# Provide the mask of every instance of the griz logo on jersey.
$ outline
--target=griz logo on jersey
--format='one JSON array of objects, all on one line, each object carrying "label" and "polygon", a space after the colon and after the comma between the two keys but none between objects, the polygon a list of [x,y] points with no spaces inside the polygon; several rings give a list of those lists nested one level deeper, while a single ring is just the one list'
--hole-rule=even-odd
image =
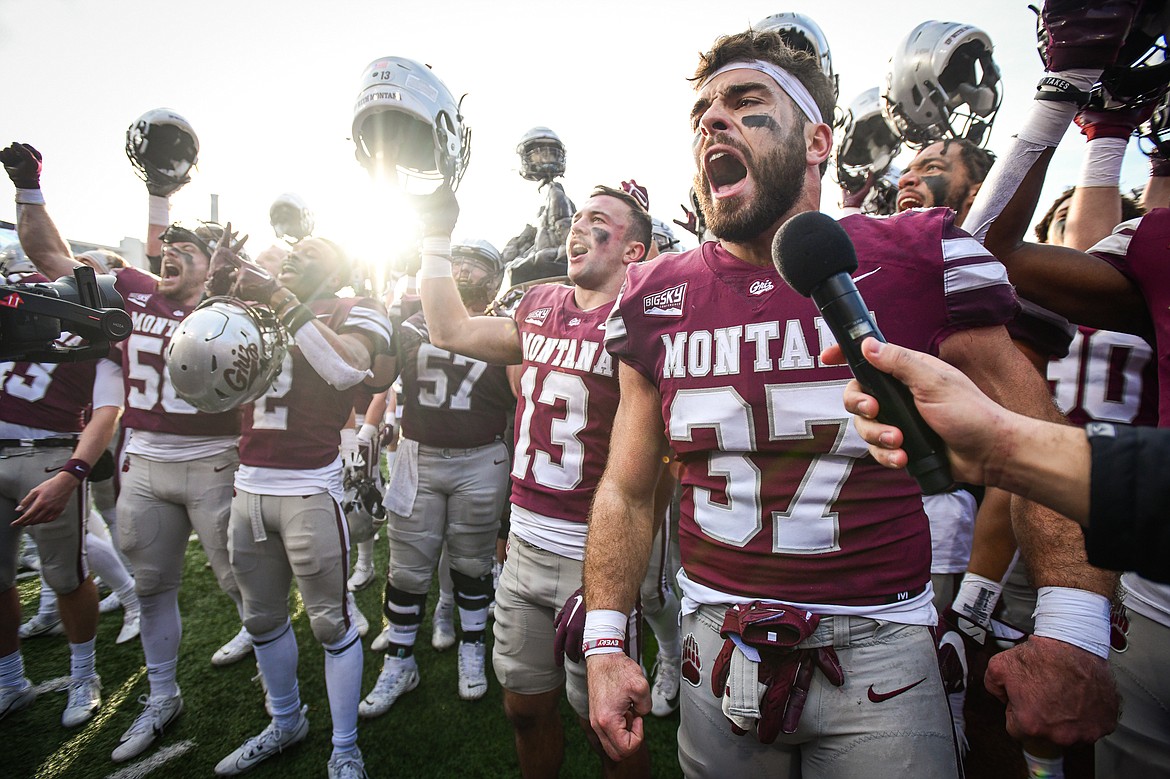
[{"label": "griz logo on jersey", "polygon": [[812,320],[818,347],[815,352],[808,347],[812,333],[806,333],[799,319],[788,320],[782,327],[778,320],[707,330],[684,331],[660,335],[664,346],[663,378],[673,378],[736,375],[741,373],[741,345],[745,342],[754,345],[754,358],[750,369],[756,373],[784,370],[812,369],[820,366],[818,354],[837,342],[823,318],[818,316]]},{"label": "griz logo on jersey", "polygon": [[169,337],[173,336],[174,332],[180,323],[180,320],[161,318],[155,315],[142,312],[131,312],[134,331],[139,333]]},{"label": "griz logo on jersey", "polygon": [[526,332],[522,336],[523,353],[525,361],[581,372],[588,372],[609,377],[615,375],[612,358],[599,342],[572,338],[547,338],[542,334]]},{"label": "griz logo on jersey", "polygon": [[244,347],[236,350],[232,366],[224,371],[223,377],[225,382],[232,390],[239,391],[249,386],[260,370],[260,357],[258,344],[250,343]]},{"label": "griz logo on jersey", "polygon": [[543,325],[548,316],[551,311],[551,307],[541,307],[543,308],[535,309],[528,314],[525,319],[524,322],[528,324]]}]

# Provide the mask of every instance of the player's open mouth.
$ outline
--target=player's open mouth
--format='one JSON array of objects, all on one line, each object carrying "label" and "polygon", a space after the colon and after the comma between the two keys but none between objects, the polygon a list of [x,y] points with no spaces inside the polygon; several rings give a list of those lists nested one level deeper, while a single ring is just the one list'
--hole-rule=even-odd
[{"label": "player's open mouth", "polygon": [[899,196],[896,203],[896,207],[898,211],[914,208],[921,208],[924,204],[923,200],[915,193],[908,192]]},{"label": "player's open mouth", "polygon": [[569,250],[571,257],[577,257],[588,253],[588,247],[576,242],[574,242],[569,245]]},{"label": "player's open mouth", "polygon": [[736,193],[747,177],[748,171],[744,163],[736,152],[727,147],[717,147],[707,153],[704,159],[704,170],[711,188],[712,195],[716,197],[725,197]]},{"label": "player's open mouth", "polygon": [[182,271],[181,267],[178,264],[170,262],[163,262],[161,269],[161,277],[164,279],[168,279],[175,278],[181,275]]}]

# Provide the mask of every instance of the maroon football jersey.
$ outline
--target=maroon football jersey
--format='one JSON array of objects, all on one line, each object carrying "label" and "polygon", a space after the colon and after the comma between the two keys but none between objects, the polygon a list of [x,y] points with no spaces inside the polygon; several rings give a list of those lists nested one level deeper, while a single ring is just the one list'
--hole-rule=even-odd
[{"label": "maroon football jersey", "polygon": [[424,315],[421,311],[412,316],[397,330],[398,358],[403,388],[404,405],[402,419],[403,436],[424,445],[445,448],[472,448],[486,445],[501,438],[505,431],[508,413],[516,403],[509,386],[504,366],[494,365],[443,350],[430,343]]},{"label": "maroon football jersey", "polygon": [[[84,411],[91,405],[97,360],[68,363],[0,362],[0,420],[19,425],[65,433],[79,433],[84,426]],[[69,336],[59,342],[66,345],[82,343],[80,338]]]},{"label": "maroon football jersey", "polygon": [[[256,467],[304,470],[324,468],[337,458],[340,444],[340,430],[347,424],[359,388],[337,390],[329,385],[306,360],[295,343],[291,342],[279,375],[263,397],[244,407],[240,452],[240,464]],[[370,338],[376,351],[389,348],[390,324],[378,303],[366,298],[322,298],[306,304],[318,318],[338,334],[360,332]]]},{"label": "maroon football jersey", "polygon": [[1073,424],[1083,426],[1095,421],[1156,427],[1158,395],[1157,369],[1151,347],[1142,339],[1132,335],[1084,327],[1080,327],[1066,358],[1048,361],[1047,377],[1057,404]]},{"label": "maroon football jersey", "polygon": [[[817,354],[834,339],[814,304],[787,287],[774,268],[745,264],[712,242],[663,262],[632,266],[608,325],[607,348],[658,387],[667,435],[682,465],[681,544],[683,566],[690,581],[733,596],[815,604],[868,605],[904,599],[928,582],[932,545],[919,487],[908,475],[883,468],[872,459],[843,405],[842,392],[851,375],[847,367],[821,365]],[[954,331],[1009,322],[1019,307],[1003,266],[974,240],[953,226],[953,213],[945,208],[880,218],[858,215],[840,221],[855,244],[860,266],[852,276],[887,340],[931,354]]]},{"label": "maroon football jersey", "polygon": [[128,266],[117,275],[115,287],[124,300],[125,309],[132,319],[133,327],[130,337],[115,346],[120,350],[126,393],[126,403],[121,422],[124,428],[193,436],[236,436],[240,431],[239,410],[213,414],[200,412],[176,394],[165,366],[164,353],[177,326],[196,307],[183,305],[156,292],[157,278],[139,269]]},{"label": "maroon football jersey", "polygon": [[1120,224],[1113,234],[1094,246],[1090,251],[1114,265],[1136,285],[1145,299],[1155,330],[1155,358],[1158,381],[1159,405],[1159,427],[1170,427],[1170,307],[1170,276],[1167,272],[1168,247],[1170,243],[1170,209],[1151,210],[1145,217]]},{"label": "maroon football jersey", "polygon": [[512,503],[542,515],[585,524],[594,492],[607,460],[611,427],[620,396],[614,362],[603,346],[609,305],[583,312],[575,303],[572,286],[539,285],[527,291],[516,310],[515,319],[522,338],[523,362],[516,412],[514,465],[512,471]]}]

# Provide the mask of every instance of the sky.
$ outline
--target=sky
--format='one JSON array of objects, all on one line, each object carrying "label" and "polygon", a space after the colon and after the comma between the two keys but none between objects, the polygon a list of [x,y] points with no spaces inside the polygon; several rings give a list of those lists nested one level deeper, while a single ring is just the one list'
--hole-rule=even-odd
[{"label": "sky", "polygon": [[[45,155],[42,185],[50,213],[68,238],[117,246],[124,236],[145,237],[147,194],[124,154],[125,128],[148,109],[166,106],[187,117],[202,145],[193,181],[172,198],[171,219],[209,219],[212,193],[219,196],[219,218],[248,233],[253,255],[274,241],[267,208],[283,191],[301,194],[315,213],[318,235],[332,238],[367,260],[390,256],[415,219],[355,161],[350,131],[360,74],[377,57],[402,56],[428,63],[456,96],[466,94],[462,111],[473,132],[471,164],[458,192],[462,211],[455,237],[485,238],[500,248],[534,218],[543,196],[518,174],[517,141],[533,125],[551,126],[567,146],[566,191],[579,204],[594,184],[634,179],[649,190],[651,213],[666,221],[681,217],[693,171],[688,113],[694,98],[688,76],[717,35],[738,31],[774,12],[796,11],[816,19],[829,41],[842,104],[884,81],[888,61],[901,38],[928,18],[974,24],[991,35],[1005,95],[988,147],[1001,148],[1020,123],[1042,70],[1035,46],[1035,18],[1024,0],[879,4],[849,0],[786,3],[608,0],[393,2],[338,0],[228,0],[128,2],[121,0],[0,0],[0,142],[29,141]],[[1057,153],[1041,203],[1047,203],[1076,179],[1084,143],[1074,126]],[[1143,185],[1147,163],[1132,147],[1122,174],[1124,188]],[[0,219],[15,221],[15,205],[0,186]],[[828,177],[821,207],[833,214],[838,192]]]}]

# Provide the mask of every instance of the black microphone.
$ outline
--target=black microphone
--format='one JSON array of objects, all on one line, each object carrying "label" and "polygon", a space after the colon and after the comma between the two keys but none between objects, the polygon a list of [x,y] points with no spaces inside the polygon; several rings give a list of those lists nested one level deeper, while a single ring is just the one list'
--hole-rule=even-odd
[{"label": "black microphone", "polygon": [[811,211],[796,215],[783,224],[773,240],[772,255],[775,266],[788,285],[804,297],[811,296],[840,346],[854,375],[866,390],[879,401],[878,421],[898,427],[904,434],[903,448],[908,454],[907,470],[915,478],[924,494],[934,494],[950,490],[954,485],[943,442],[921,417],[906,386],[892,376],[873,367],[862,357],[861,344],[867,336],[886,343],[850,275],[858,266],[855,249],[847,233],[832,217],[819,212]]}]

